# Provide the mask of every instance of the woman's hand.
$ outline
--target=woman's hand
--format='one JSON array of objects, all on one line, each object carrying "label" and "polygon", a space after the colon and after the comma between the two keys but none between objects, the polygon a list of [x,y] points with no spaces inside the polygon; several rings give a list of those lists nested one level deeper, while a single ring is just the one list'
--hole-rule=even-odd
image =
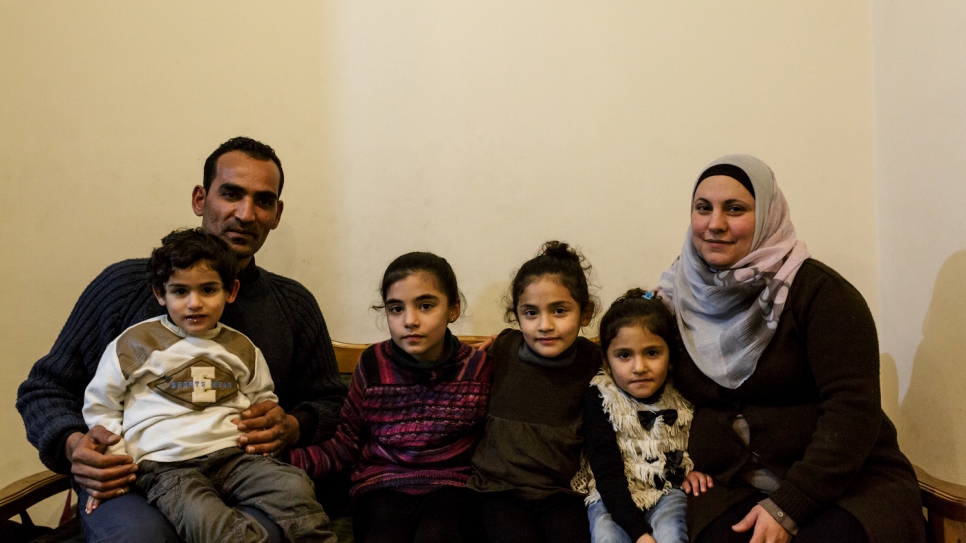
[{"label": "woman's hand", "polygon": [[656,541],[651,534],[645,534],[639,538],[636,542],[637,543],[657,543]]},{"label": "woman's hand", "polygon": [[476,350],[485,351],[491,346],[496,339],[497,335],[492,335],[481,343],[472,345]]},{"label": "woman's hand", "polygon": [[703,473],[696,471],[690,471],[682,485],[682,489],[686,495],[690,493],[696,496],[704,492],[713,487],[713,479],[709,476]]},{"label": "woman's hand", "polygon": [[736,532],[746,532],[754,527],[754,531],[749,543],[787,543],[791,541],[792,535],[787,531],[760,505],[756,505],[740,522],[731,528]]}]

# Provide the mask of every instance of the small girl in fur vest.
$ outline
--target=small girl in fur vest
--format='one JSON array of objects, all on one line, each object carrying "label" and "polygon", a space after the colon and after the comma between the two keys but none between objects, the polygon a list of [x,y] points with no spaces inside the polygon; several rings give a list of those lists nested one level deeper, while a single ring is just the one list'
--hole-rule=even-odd
[{"label": "small girl in fur vest", "polygon": [[587,450],[572,486],[575,490],[587,494],[588,515],[593,543],[684,543],[688,541],[685,519],[687,493],[699,494],[713,485],[711,478],[693,470],[693,464],[686,451],[693,407],[669,383],[669,371],[681,352],[675,320],[663,303],[649,292],[633,288],[613,303],[600,322],[600,344],[606,360],[603,369],[593,379],[585,398],[583,424]]}]

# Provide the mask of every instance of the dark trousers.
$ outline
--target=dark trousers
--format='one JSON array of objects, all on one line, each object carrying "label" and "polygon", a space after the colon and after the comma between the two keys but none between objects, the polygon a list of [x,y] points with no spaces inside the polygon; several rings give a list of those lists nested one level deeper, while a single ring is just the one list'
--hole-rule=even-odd
[{"label": "dark trousers", "polygon": [[474,492],[462,487],[446,487],[423,495],[410,495],[386,489],[373,491],[366,494],[354,505],[353,529],[355,540],[360,543],[458,543],[472,541],[469,534],[473,528],[476,497]]},{"label": "dark trousers", "polygon": [[507,492],[482,493],[480,509],[484,531],[488,541],[492,543],[590,543],[590,529],[586,509],[580,496],[563,494],[542,500],[532,501],[519,499]]},{"label": "dark trousers", "polygon": [[232,447],[188,460],[166,463],[141,460],[136,485],[146,493],[148,503],[157,507],[172,523],[185,541],[264,543],[269,535],[256,519],[235,508],[239,506],[257,507],[269,516],[283,532],[287,541],[335,543],[337,537],[328,529],[329,519],[316,500],[312,483],[302,470],[268,457],[246,453],[238,448]]},{"label": "dark trousers", "polygon": [[[156,508],[148,503],[143,493],[134,489],[129,493],[103,502],[91,515],[87,514],[85,508],[88,496],[83,489],[76,488],[78,496],[79,512],[82,530],[88,543],[184,543],[170,521]],[[252,507],[238,507],[257,520],[268,533],[270,543],[283,543],[283,531],[263,512]]]},{"label": "dark trousers", "polygon": [[[869,543],[863,527],[850,513],[834,505],[824,509],[806,523],[800,526],[798,533],[793,539],[793,543]],[[754,533],[754,529],[741,533],[734,532],[731,527],[741,521],[756,504],[768,496],[761,493],[757,493],[730,508],[702,531],[696,540],[697,543],[748,543]]]}]

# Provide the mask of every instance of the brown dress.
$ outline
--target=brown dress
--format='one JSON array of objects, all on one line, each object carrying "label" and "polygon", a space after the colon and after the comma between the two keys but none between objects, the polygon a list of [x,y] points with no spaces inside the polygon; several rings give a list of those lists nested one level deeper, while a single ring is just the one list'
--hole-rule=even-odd
[{"label": "brown dress", "polygon": [[540,500],[556,494],[577,494],[570,489],[570,480],[578,470],[583,441],[581,430],[583,400],[590,381],[600,368],[601,356],[599,347],[585,338],[577,338],[573,355],[552,366],[534,364],[523,361],[518,354],[524,340],[520,330],[505,330],[497,338],[488,353],[494,360],[494,377],[485,432],[471,461],[474,469],[466,487],[482,492],[511,491],[516,498],[527,500]]}]

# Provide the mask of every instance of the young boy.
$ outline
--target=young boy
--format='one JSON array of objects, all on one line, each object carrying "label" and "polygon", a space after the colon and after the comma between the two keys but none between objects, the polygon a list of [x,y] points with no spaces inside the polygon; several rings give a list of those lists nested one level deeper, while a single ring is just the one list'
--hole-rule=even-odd
[{"label": "young boy", "polygon": [[[256,520],[231,506],[251,506],[263,511],[283,530],[287,541],[335,542],[335,536],[326,529],[329,520],[315,498],[311,480],[300,470],[265,456],[248,454],[236,446],[240,433],[233,420],[252,404],[267,400],[277,401],[268,368],[262,354],[245,335],[218,322],[227,303],[232,303],[239,289],[235,255],[225,242],[198,229],[178,230],[165,237],[148,262],[148,281],[159,303],[167,308],[167,315],[144,321],[127,329],[108,346],[86,391],[83,413],[88,426],[100,425],[122,437],[106,454],[129,454],[139,466],[136,484],[174,525],[181,537],[190,543],[206,541],[264,541],[267,535]],[[100,502],[91,499],[86,508],[90,514]]]}]

